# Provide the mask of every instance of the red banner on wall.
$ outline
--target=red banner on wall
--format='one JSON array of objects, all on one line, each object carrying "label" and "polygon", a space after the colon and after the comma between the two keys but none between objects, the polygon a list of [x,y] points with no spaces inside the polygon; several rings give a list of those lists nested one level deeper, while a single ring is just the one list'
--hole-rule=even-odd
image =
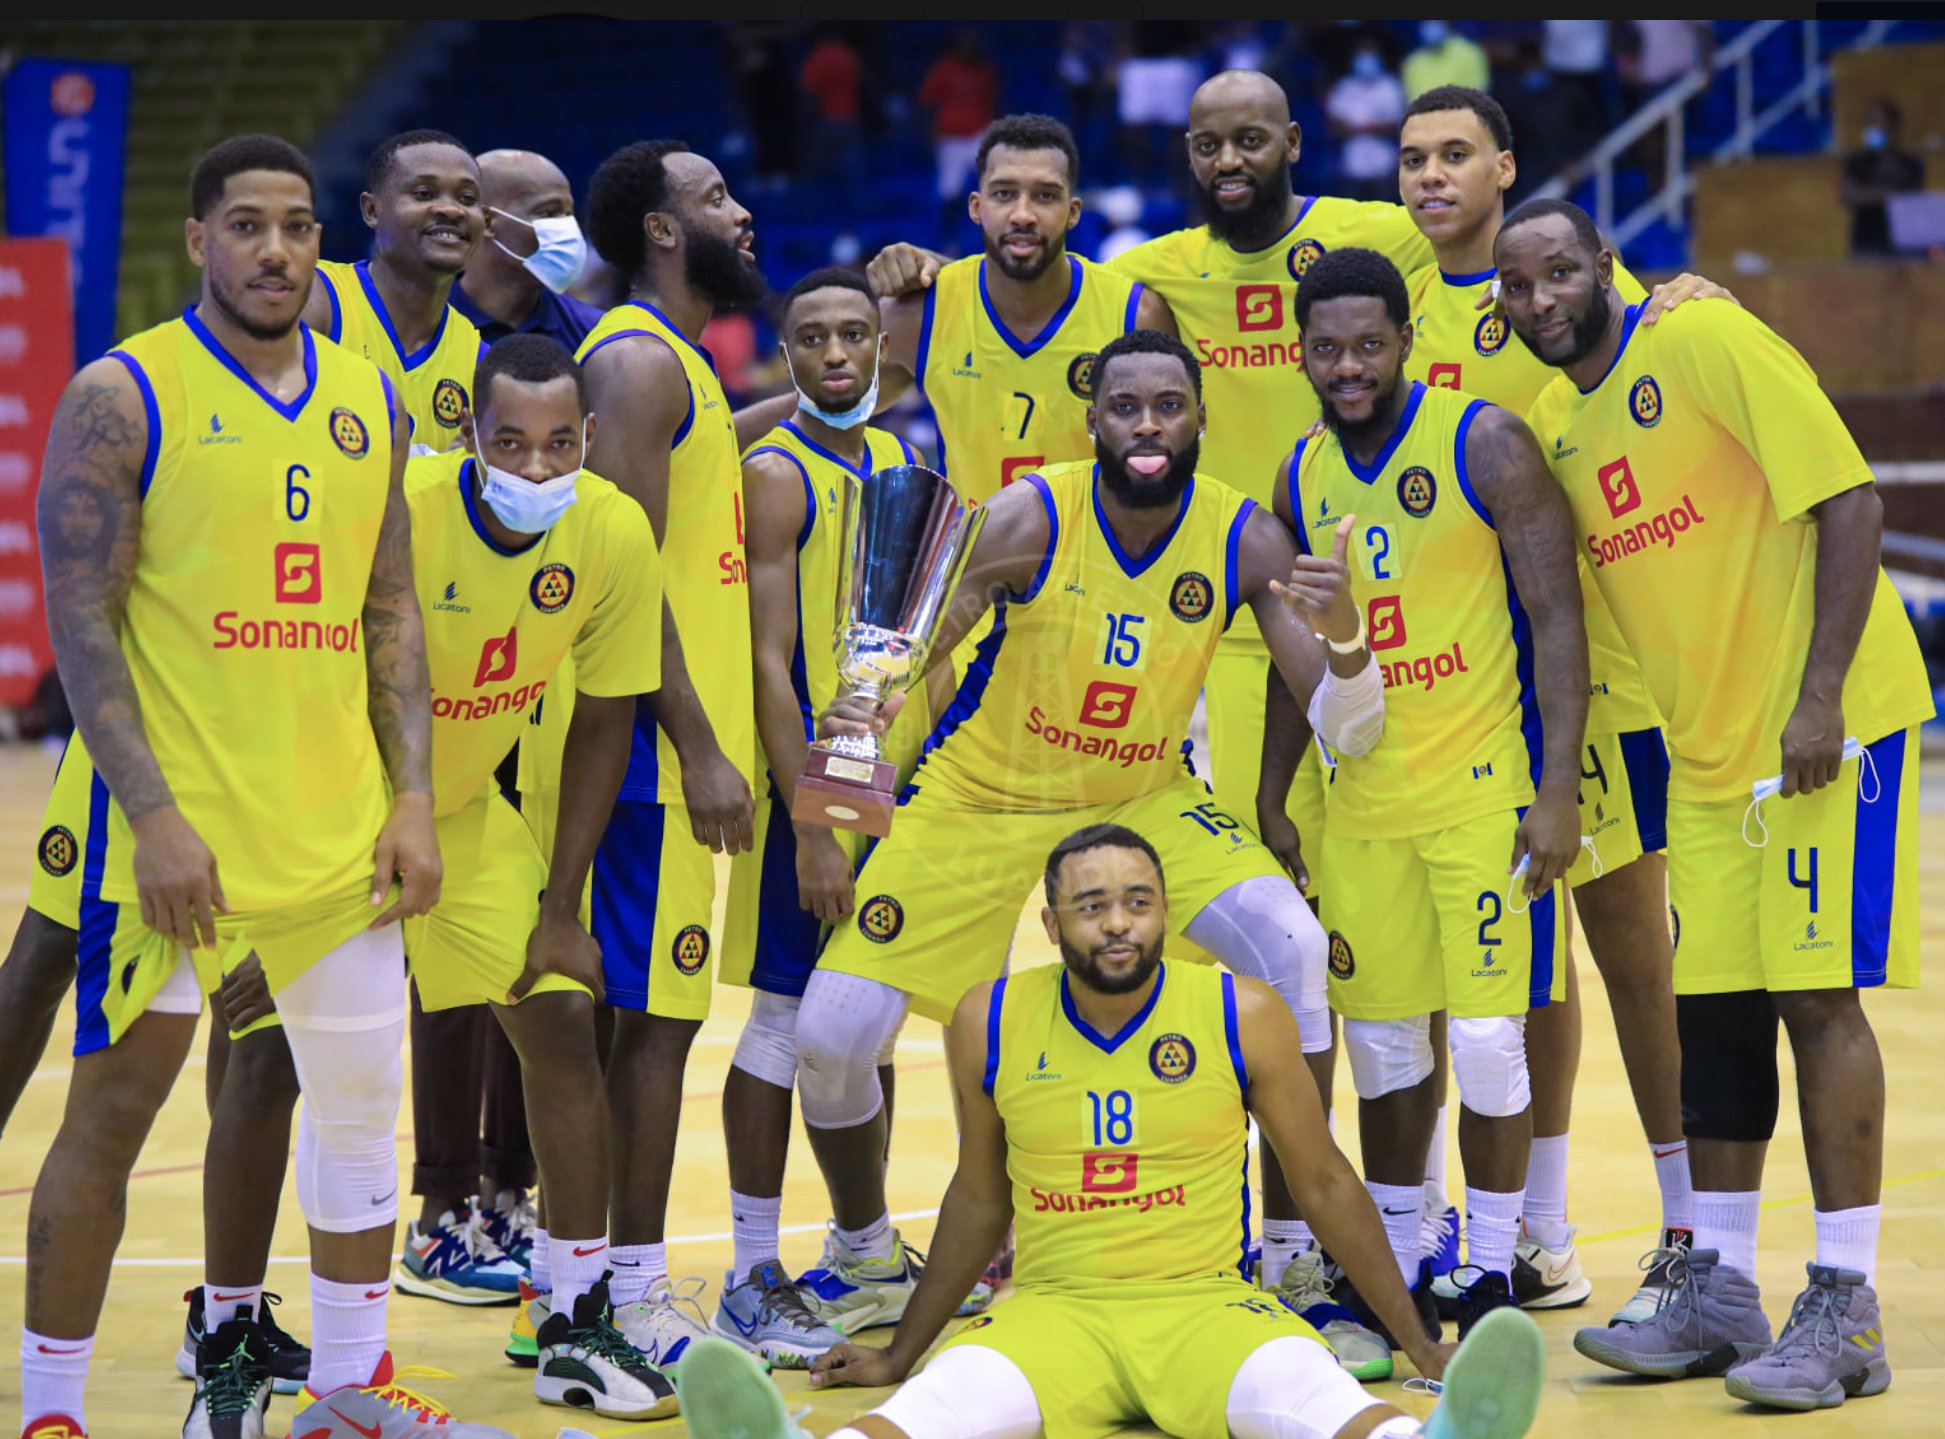
[{"label": "red banner on wall", "polygon": [[57,401],[73,370],[73,326],[68,247],[62,240],[0,238],[0,704],[18,707],[30,699],[41,675],[54,666],[46,625],[35,522],[35,503],[43,451]]}]

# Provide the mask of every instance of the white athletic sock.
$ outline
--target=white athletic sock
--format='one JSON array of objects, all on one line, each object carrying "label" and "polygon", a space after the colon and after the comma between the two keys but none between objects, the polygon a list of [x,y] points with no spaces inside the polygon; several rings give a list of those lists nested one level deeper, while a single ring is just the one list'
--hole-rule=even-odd
[{"label": "white athletic sock", "polygon": [[312,1356],[308,1381],[310,1392],[321,1397],[348,1386],[368,1386],[385,1351],[389,1282],[341,1283],[326,1280],[313,1272],[310,1276],[312,1307]]},{"label": "white athletic sock", "polygon": [[1718,1250],[1720,1264],[1733,1268],[1749,1279],[1754,1279],[1761,1191],[1714,1192],[1697,1190],[1694,1195],[1694,1250]]},{"label": "white athletic sock", "polygon": [[1262,1227],[1262,1280],[1264,1288],[1273,1288],[1279,1284],[1290,1264],[1308,1245],[1310,1238],[1308,1227],[1300,1220],[1280,1220],[1264,1219]]},{"label": "white athletic sock", "polygon": [[733,1247],[733,1271],[736,1284],[741,1284],[756,1266],[779,1258],[782,1196],[762,1197],[749,1195],[730,1190]]},{"label": "white athletic sock", "polygon": [[866,1435],[855,1427],[848,1426],[830,1434],[827,1439],[869,1439]]},{"label": "white athletic sock", "polygon": [[591,1290],[610,1266],[609,1249],[605,1236],[581,1240],[561,1239],[557,1241],[558,1251],[554,1257],[558,1261],[551,1304],[554,1311],[573,1315],[574,1301]]},{"label": "white athletic sock", "polygon": [[553,1287],[551,1264],[550,1236],[545,1228],[536,1228],[529,1260],[530,1273],[529,1284],[537,1293],[549,1293]]},{"label": "white athletic sock", "polygon": [[1555,1136],[1535,1137],[1530,1142],[1528,1171],[1522,1214],[1528,1236],[1552,1252],[1564,1250],[1570,1239],[1567,1217],[1567,1203],[1569,1135],[1563,1133]]},{"label": "white athletic sock", "polygon": [[611,1304],[617,1309],[644,1299],[655,1281],[666,1276],[665,1243],[643,1245],[610,1245],[607,1257],[607,1266],[614,1271],[610,1284]]},{"label": "white athletic sock", "polygon": [[1406,1285],[1410,1287],[1418,1281],[1422,1253],[1421,1186],[1402,1186],[1381,1184],[1367,1180],[1365,1186],[1378,1210],[1397,1263]]},{"label": "white athletic sock", "polygon": [[1466,1205],[1466,1259],[1469,1264],[1510,1278],[1525,1191],[1495,1192],[1467,1186],[1465,1191]]},{"label": "white athletic sock", "polygon": [[21,1400],[24,1425],[48,1415],[64,1415],[85,1430],[84,1391],[94,1345],[93,1336],[81,1340],[48,1338],[23,1328],[21,1342]]},{"label": "white athletic sock", "polygon": [[1418,1419],[1405,1415],[1397,1415],[1385,1421],[1369,1433],[1368,1439],[1416,1439],[1425,1433],[1423,1423]]},{"label": "white athletic sock", "polygon": [[1692,1229],[1694,1224],[1694,1197],[1689,1168],[1688,1145],[1686,1139],[1664,1146],[1650,1143],[1662,1204],[1662,1228]]},{"label": "white athletic sock", "polygon": [[1451,1207],[1446,1188],[1447,1162],[1447,1105],[1441,1104],[1437,1111],[1432,1138],[1427,1157],[1426,1176],[1424,1184],[1424,1206],[1426,1215],[1435,1219]]},{"label": "white athletic sock", "polygon": [[852,1253],[862,1258],[893,1259],[896,1255],[893,1229],[888,1211],[866,1227],[856,1230],[836,1229],[837,1237]]},{"label": "white athletic sock", "polygon": [[223,1324],[239,1316],[253,1318],[258,1314],[263,1284],[253,1286],[220,1286],[206,1279],[203,1287],[204,1301],[204,1319],[206,1330],[212,1333]]},{"label": "white athletic sock", "polygon": [[1816,1262],[1820,1265],[1862,1271],[1867,1283],[1873,1284],[1882,1206],[1874,1204],[1837,1211],[1813,1211],[1816,1237]]}]

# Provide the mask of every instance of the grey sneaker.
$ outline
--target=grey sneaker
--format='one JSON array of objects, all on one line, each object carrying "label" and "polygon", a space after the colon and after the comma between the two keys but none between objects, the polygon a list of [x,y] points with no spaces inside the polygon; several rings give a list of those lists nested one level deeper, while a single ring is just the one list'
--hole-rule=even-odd
[{"label": "grey sneaker", "polygon": [[1582,1328],[1573,1341],[1580,1354],[1612,1368],[1649,1377],[1674,1378],[1722,1375],[1735,1364],[1761,1353],[1771,1342],[1771,1327],[1761,1308],[1758,1285],[1738,1271],[1720,1264],[1717,1250],[1693,1250],[1669,1263],[1669,1283],[1654,1314],[1636,1324]]},{"label": "grey sneaker", "polygon": [[787,1415],[782,1394],[765,1371],[760,1360],[729,1339],[711,1336],[696,1340],[674,1378],[687,1428],[693,1439],[811,1439]]},{"label": "grey sneaker", "polygon": [[1292,1259],[1279,1282],[1264,1288],[1318,1331],[1344,1371],[1365,1384],[1391,1379],[1394,1366],[1388,1341],[1361,1325],[1352,1311],[1330,1297],[1341,1272],[1323,1256],[1321,1249],[1314,1246]]},{"label": "grey sneaker", "polygon": [[727,1275],[712,1327],[720,1335],[763,1356],[779,1368],[805,1368],[820,1355],[845,1340],[843,1335],[811,1311],[803,1294],[776,1260],[754,1265],[743,1282],[735,1285],[733,1273]]},{"label": "grey sneaker", "polygon": [[1683,1226],[1663,1229],[1660,1245],[1643,1256],[1638,1266],[1644,1273],[1643,1281],[1635,1293],[1609,1320],[1609,1326],[1636,1324],[1650,1318],[1657,1312],[1670,1285],[1670,1267],[1677,1258],[1687,1253],[1692,1246],[1693,1231]]},{"label": "grey sneaker", "polygon": [[1795,1410],[1837,1407],[1848,1397],[1874,1396],[1888,1388],[1892,1378],[1885,1352],[1876,1297],[1861,1272],[1812,1264],[1806,1265],[1811,1283],[1797,1298],[1780,1336],[1768,1350],[1731,1368],[1725,1380],[1729,1395],[1759,1405]]},{"label": "grey sneaker", "polygon": [[397,1382],[421,1374],[450,1379],[455,1377],[443,1371],[406,1366],[395,1369],[389,1352],[384,1355],[369,1386],[346,1387],[318,1397],[307,1386],[298,1400],[300,1406],[291,1424],[291,1432],[305,1439],[422,1439],[435,1430],[440,1439],[516,1439],[512,1434],[493,1426],[458,1422],[442,1404]]}]

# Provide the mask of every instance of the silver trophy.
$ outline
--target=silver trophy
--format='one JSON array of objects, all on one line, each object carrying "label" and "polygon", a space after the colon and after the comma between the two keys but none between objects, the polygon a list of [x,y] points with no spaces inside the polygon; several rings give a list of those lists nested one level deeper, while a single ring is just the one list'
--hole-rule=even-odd
[{"label": "silver trophy", "polygon": [[[847,483],[839,560],[834,645],[840,693],[863,695],[878,702],[922,683],[934,639],[984,518],[984,511],[968,505],[943,476],[922,466],[900,464]],[[885,836],[896,800],[896,766],[883,758],[877,736],[836,736],[812,744],[794,794],[792,820]]]}]

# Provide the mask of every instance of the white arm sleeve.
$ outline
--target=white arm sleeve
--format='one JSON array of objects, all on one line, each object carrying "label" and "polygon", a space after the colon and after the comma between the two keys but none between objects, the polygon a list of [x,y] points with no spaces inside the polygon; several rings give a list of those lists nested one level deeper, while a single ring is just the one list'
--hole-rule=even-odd
[{"label": "white arm sleeve", "polygon": [[1323,680],[1314,691],[1306,714],[1312,729],[1335,753],[1355,757],[1368,753],[1382,736],[1384,725],[1383,683],[1379,664],[1374,659],[1352,677],[1341,678],[1326,665]]}]

